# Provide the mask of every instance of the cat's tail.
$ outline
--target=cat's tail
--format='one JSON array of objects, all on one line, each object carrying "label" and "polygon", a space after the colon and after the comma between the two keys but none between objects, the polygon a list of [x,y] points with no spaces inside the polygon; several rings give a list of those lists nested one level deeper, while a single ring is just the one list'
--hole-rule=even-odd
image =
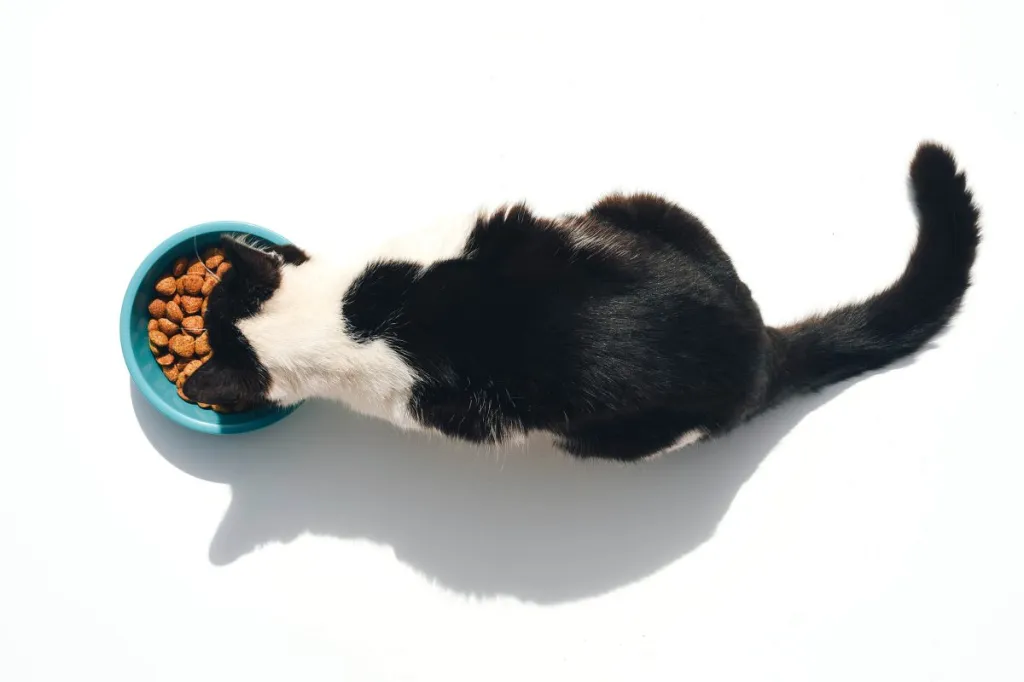
[{"label": "cat's tail", "polygon": [[894,284],[863,302],[847,305],[784,328],[768,328],[772,343],[770,375],[764,407],[770,407],[791,395],[812,391],[874,369],[880,368],[916,351],[945,328],[960,307],[962,298],[970,284],[970,273],[980,239],[979,214],[963,173],[959,173],[952,153],[937,144],[926,143],[919,147],[910,168],[910,184],[918,218],[918,239],[904,273]]}]

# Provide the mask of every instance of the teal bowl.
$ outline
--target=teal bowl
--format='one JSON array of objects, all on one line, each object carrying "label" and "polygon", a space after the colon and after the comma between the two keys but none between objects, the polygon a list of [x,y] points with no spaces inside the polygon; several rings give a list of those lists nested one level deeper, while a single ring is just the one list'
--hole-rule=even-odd
[{"label": "teal bowl", "polygon": [[168,381],[155,361],[149,348],[147,324],[149,320],[148,305],[155,296],[154,288],[158,278],[171,270],[173,262],[181,256],[191,256],[217,244],[224,233],[244,233],[277,245],[289,244],[285,238],[269,230],[252,224],[230,221],[216,221],[191,227],[172,236],[155,248],[138,267],[125,292],[120,315],[120,340],[123,357],[132,380],[140,392],[157,411],[172,421],[195,431],[210,434],[236,434],[263,428],[286,417],[296,408],[265,408],[233,414],[221,414],[180,400],[174,384]]}]

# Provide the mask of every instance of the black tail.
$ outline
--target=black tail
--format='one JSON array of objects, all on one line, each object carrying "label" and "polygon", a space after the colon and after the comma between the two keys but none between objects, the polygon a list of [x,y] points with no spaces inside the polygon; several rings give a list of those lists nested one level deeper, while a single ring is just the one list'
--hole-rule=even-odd
[{"label": "black tail", "polygon": [[891,286],[861,303],[848,305],[785,328],[768,330],[774,344],[772,373],[765,407],[796,393],[813,391],[870,370],[878,369],[914,352],[943,330],[957,311],[970,282],[969,275],[980,239],[979,215],[963,173],[958,173],[955,160],[948,150],[928,142],[920,146],[910,167],[910,182],[919,222],[918,240],[903,275]]}]

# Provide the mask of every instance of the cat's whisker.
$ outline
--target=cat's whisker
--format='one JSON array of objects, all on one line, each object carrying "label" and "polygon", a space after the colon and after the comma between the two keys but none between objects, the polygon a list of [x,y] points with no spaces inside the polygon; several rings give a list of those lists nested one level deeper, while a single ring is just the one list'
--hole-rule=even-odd
[{"label": "cat's whisker", "polygon": [[193,235],[193,248],[196,259],[202,264],[207,273],[215,279],[219,283],[221,282],[221,278],[212,270],[207,266],[198,249],[198,235]]}]

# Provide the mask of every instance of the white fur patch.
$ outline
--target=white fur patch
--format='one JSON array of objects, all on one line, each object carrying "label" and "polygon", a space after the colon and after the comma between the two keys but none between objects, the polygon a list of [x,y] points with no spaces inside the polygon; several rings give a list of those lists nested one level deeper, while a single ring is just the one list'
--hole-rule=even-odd
[{"label": "white fur patch", "polygon": [[643,459],[648,461],[656,459],[670,452],[684,448],[701,440],[707,436],[707,430],[700,428],[696,428],[683,433],[673,444]]}]

